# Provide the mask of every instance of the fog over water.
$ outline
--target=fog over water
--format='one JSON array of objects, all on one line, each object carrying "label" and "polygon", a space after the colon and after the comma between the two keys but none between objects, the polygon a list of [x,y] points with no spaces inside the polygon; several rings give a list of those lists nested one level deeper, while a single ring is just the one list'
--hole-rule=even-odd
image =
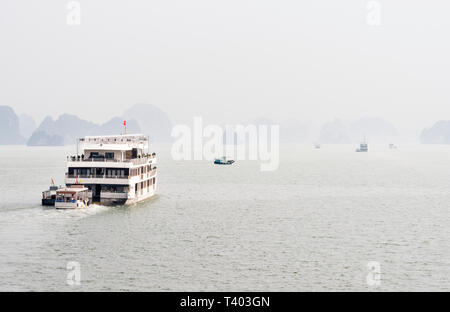
[{"label": "fog over water", "polygon": [[79,1],[81,9],[81,24],[73,26],[67,25],[67,2],[54,0],[42,2],[5,0],[0,3],[0,35],[2,42],[0,53],[0,103],[14,108],[18,114],[27,113],[34,116],[38,123],[47,115],[57,116],[63,113],[72,113],[90,121],[104,122],[121,113],[135,103],[144,102],[156,105],[168,113],[174,123],[190,122],[196,114],[211,123],[243,122],[266,116],[280,122],[292,119],[318,126],[337,117],[352,123],[362,117],[380,117],[392,123],[406,136],[417,136],[420,131],[438,120],[450,118],[449,94],[447,74],[450,68],[448,38],[450,27],[447,16],[450,6],[447,1],[402,0],[396,1],[379,1],[380,26],[372,26],[366,22],[373,9],[366,7],[368,1],[300,1],[286,0],[278,1],[234,0],[228,1],[192,0],[146,1],[142,0],[120,1],[103,0]]},{"label": "fog over water", "polygon": [[[0,205],[0,290],[46,290],[69,291],[77,290],[196,291],[283,291],[342,290],[375,291],[450,290],[449,203],[450,149],[445,146],[423,145],[404,146],[400,149],[390,150],[385,146],[371,146],[370,153],[355,153],[353,145],[335,145],[316,150],[307,145],[281,145],[280,166],[277,171],[261,172],[257,161],[239,161],[231,166],[214,166],[210,161],[173,161],[170,156],[170,146],[152,146],[159,158],[158,169],[159,180],[157,196],[138,205],[113,207],[94,206],[84,209],[61,211],[40,206],[40,192],[49,186],[49,177],[54,177],[59,184],[63,181],[66,155],[74,152],[75,147],[0,147],[0,174],[9,178],[0,180],[1,200]],[[69,286],[66,282],[69,261],[79,262],[81,271],[81,286]],[[368,287],[367,277],[370,272],[366,264],[375,260],[381,265],[381,285]]]}]

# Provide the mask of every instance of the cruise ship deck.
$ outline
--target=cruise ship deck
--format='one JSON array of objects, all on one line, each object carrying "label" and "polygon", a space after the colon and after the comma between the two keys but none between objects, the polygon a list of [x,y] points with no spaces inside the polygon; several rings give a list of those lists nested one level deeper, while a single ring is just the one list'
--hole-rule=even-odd
[{"label": "cruise ship deck", "polygon": [[67,157],[66,185],[69,186],[78,183],[85,185],[90,191],[90,198],[92,202],[104,205],[127,204],[134,203],[150,197],[155,194],[157,181],[156,154],[148,152],[148,138],[140,134],[126,134],[128,135],[105,136],[88,136],[78,140],[77,149],[77,155]]}]

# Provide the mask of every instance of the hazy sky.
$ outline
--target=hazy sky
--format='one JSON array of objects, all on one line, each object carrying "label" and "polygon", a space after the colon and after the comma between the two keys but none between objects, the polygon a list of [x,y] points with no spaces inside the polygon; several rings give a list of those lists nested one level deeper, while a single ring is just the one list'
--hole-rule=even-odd
[{"label": "hazy sky", "polygon": [[261,117],[306,120],[319,123],[334,118],[353,119],[365,116],[379,116],[401,127],[424,127],[439,119],[450,119],[450,96],[448,82],[450,63],[450,4],[446,1],[381,0],[381,26],[370,26],[367,22],[367,1],[347,0],[274,1],[256,0],[126,0],[79,0],[81,7],[81,25],[67,26],[67,0],[32,1],[2,0],[0,6],[0,105],[11,105],[19,113],[29,113],[40,121],[44,116],[71,113],[92,121],[104,121],[120,113],[137,102],[153,103],[168,113],[174,122],[191,121],[191,116],[199,115],[209,122],[236,122]]}]

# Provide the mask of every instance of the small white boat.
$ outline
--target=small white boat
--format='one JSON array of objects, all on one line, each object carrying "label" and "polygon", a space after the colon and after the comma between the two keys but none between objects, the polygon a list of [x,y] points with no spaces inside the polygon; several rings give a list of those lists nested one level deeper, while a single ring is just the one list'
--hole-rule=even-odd
[{"label": "small white boat", "polygon": [[90,203],[89,198],[89,189],[79,184],[74,184],[69,187],[58,189],[56,192],[55,209],[69,209],[84,208],[88,207]]},{"label": "small white boat", "polygon": [[321,144],[319,143],[315,143],[314,145],[315,149],[320,149],[321,148]]},{"label": "small white boat", "polygon": [[228,158],[224,156],[225,157],[218,158],[214,160],[214,164],[225,165],[230,165],[234,163],[234,160],[230,159],[226,159]]},{"label": "small white boat", "polygon": [[392,149],[397,149],[397,146],[396,145],[391,143],[390,145],[389,143],[389,148]]}]

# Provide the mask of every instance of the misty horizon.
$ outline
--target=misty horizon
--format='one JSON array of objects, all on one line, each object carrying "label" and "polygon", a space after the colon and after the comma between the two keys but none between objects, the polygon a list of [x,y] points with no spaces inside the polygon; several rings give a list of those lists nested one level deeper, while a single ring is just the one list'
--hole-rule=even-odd
[{"label": "misty horizon", "polygon": [[[449,95],[445,74],[450,64],[448,58],[449,46],[444,39],[449,29],[449,22],[445,15],[450,6],[441,0],[435,6],[423,7],[424,1],[400,1],[396,3],[382,3],[381,26],[369,26],[366,21],[366,3],[339,2],[303,3],[284,1],[280,4],[267,1],[229,1],[225,4],[196,0],[187,3],[178,1],[163,2],[131,1],[126,3],[110,1],[81,2],[81,24],[76,26],[66,25],[66,2],[27,3],[3,2],[0,12],[0,35],[3,39],[0,80],[2,86],[0,104],[11,106],[19,115],[24,113],[34,116],[38,124],[47,114],[55,118],[64,113],[73,114],[90,121],[105,122],[135,103],[152,103],[169,114],[174,124],[189,122],[193,116],[201,116],[213,124],[236,123],[267,116],[280,121],[292,119],[319,125],[336,118],[351,121],[364,117],[380,117],[396,125],[399,131],[420,131],[443,119],[450,119]],[[218,114],[217,107],[225,108]]]},{"label": "misty horizon", "polygon": [[[192,116],[190,120],[186,120],[183,124],[189,127],[193,126],[194,119],[200,117],[205,126],[211,124],[220,126],[225,130],[228,126],[279,125],[281,143],[314,143],[333,144],[354,143],[366,140],[372,143],[418,143],[422,138],[423,132],[428,132],[426,136],[428,141],[423,143],[442,143],[439,138],[443,133],[447,133],[448,122],[440,120],[431,126],[410,132],[398,129],[396,125],[380,117],[364,117],[354,120],[346,120],[338,118],[332,119],[320,124],[315,124],[308,121],[304,122],[293,119],[281,121],[268,117],[261,117],[250,120],[244,120],[234,123],[213,124],[200,116]],[[87,134],[92,135],[115,134],[122,133],[122,124],[124,120],[130,121],[132,126],[129,130],[136,133],[140,132],[150,135],[154,132],[159,132],[156,137],[164,137],[164,141],[168,142],[172,127],[181,124],[172,124],[170,115],[154,105],[140,103],[130,107],[122,113],[114,116],[106,122],[91,120],[85,120],[75,114],[65,113],[56,117],[50,116],[45,117],[42,121],[38,122],[31,116],[27,114],[17,115],[21,134],[27,140],[34,132],[45,131],[53,135],[60,135],[65,136],[71,127],[73,131],[81,125],[74,123],[77,119],[84,124],[82,128],[88,127],[92,129]],[[161,126],[158,121],[163,119],[167,120],[165,124]],[[69,142],[73,141],[74,132],[71,133]],[[152,129],[147,128],[148,123],[154,124]],[[58,130],[66,123],[63,130]],[[340,139],[335,135],[342,135]],[[145,132],[140,130],[145,128]]]}]

